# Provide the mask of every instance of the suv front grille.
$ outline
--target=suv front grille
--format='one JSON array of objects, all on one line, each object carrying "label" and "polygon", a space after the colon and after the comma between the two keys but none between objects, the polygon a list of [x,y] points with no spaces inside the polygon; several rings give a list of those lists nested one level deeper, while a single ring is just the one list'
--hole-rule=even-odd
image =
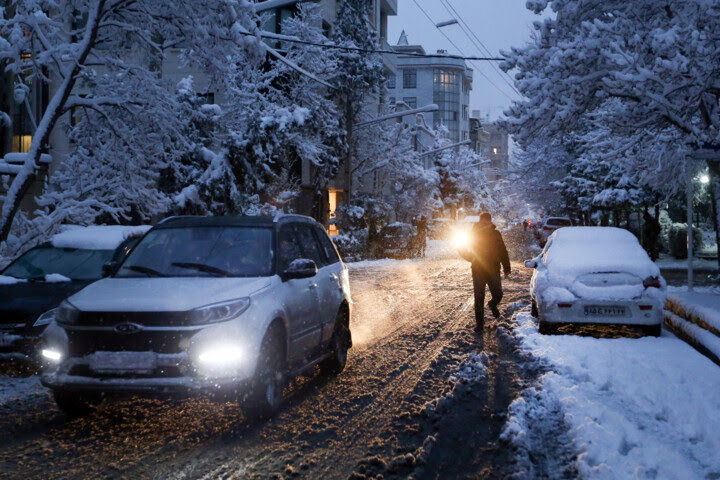
[{"label": "suv front grille", "polygon": [[65,329],[68,335],[70,356],[83,356],[91,354],[97,351],[150,351],[158,353],[180,353],[186,350],[189,338],[197,331],[140,331],[136,333],[124,334],[113,331],[83,330],[77,330]]},{"label": "suv front grille", "polygon": [[118,312],[96,312],[80,311],[74,325],[83,326],[114,326],[121,323],[133,323],[145,326],[161,326],[165,327],[180,326],[192,326],[192,320],[189,312],[128,312],[124,311]]}]

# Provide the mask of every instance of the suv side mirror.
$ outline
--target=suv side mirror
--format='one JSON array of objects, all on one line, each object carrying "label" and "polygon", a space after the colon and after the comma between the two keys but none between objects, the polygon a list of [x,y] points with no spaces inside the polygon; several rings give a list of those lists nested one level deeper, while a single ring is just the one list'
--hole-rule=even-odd
[{"label": "suv side mirror", "polygon": [[524,263],[527,268],[536,269],[538,266],[538,261],[535,259],[530,259],[532,260],[528,260]]},{"label": "suv side mirror", "polygon": [[283,281],[294,279],[300,279],[309,278],[315,276],[318,270],[316,264],[313,260],[305,259],[296,259],[290,263],[287,269],[280,274]]},{"label": "suv side mirror", "polygon": [[120,261],[110,261],[103,264],[101,272],[102,277],[108,277],[114,275],[117,271],[120,265]]}]

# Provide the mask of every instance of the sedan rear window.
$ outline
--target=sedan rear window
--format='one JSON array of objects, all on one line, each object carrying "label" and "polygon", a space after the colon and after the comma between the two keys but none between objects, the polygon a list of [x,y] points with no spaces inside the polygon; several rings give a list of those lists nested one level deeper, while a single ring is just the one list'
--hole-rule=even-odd
[{"label": "sedan rear window", "polygon": [[272,275],[273,259],[272,230],[268,228],[236,227],[184,227],[160,229],[149,232],[130,254],[117,274],[118,277],[251,277]]},{"label": "sedan rear window", "polygon": [[550,226],[556,226],[561,227],[568,226],[572,226],[572,222],[568,219],[548,219],[547,221],[547,225]]}]

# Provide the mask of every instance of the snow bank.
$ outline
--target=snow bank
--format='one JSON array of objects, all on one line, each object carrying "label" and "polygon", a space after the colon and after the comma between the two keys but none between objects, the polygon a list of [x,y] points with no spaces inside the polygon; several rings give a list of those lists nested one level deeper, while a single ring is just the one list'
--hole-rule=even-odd
[{"label": "snow bank", "polygon": [[698,290],[693,292],[689,292],[685,289],[672,288],[668,294],[668,301],[674,304],[682,310],[685,317],[693,317],[698,320],[704,322],[711,327],[720,331],[720,291],[710,289]]},{"label": "snow bank", "polygon": [[0,376],[0,407],[12,401],[21,399],[46,392],[40,383],[38,375],[28,377],[12,377]]},{"label": "snow bank", "polygon": [[[535,321],[526,310],[514,315],[515,334],[520,340],[522,350],[547,369],[536,385],[530,387],[512,405],[503,437],[518,449],[518,478],[532,478],[535,474],[534,451],[548,450],[547,442],[555,442],[561,451],[563,447],[575,450],[578,475],[587,479],[654,478],[672,479],[717,478],[720,474],[720,458],[717,454],[720,444],[720,403],[716,400],[720,387],[720,368],[685,343],[668,334],[659,338],[625,339],[600,339],[572,336],[545,336],[538,334]],[[558,435],[558,423],[564,423],[569,435],[567,440]]]},{"label": "snow bank", "polygon": [[664,311],[665,319],[669,324],[706,349],[718,359],[720,359],[720,337],[697,325],[676,315],[672,312]]},{"label": "snow bank", "polygon": [[149,230],[152,226],[66,226],[62,232],[53,236],[50,243],[57,248],[71,248],[95,250],[113,250],[119,246],[124,240],[133,235],[141,235]]}]

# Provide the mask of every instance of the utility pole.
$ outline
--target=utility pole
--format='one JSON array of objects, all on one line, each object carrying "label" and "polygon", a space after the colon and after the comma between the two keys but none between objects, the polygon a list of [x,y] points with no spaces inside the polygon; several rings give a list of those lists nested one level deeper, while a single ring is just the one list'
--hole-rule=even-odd
[{"label": "utility pole", "polygon": [[687,266],[688,284],[688,291],[692,292],[694,288],[694,257],[693,220],[693,199],[694,195],[693,182],[693,172],[691,166],[692,160],[688,158],[685,164],[686,188],[686,203],[687,225],[687,258],[688,262]]}]

